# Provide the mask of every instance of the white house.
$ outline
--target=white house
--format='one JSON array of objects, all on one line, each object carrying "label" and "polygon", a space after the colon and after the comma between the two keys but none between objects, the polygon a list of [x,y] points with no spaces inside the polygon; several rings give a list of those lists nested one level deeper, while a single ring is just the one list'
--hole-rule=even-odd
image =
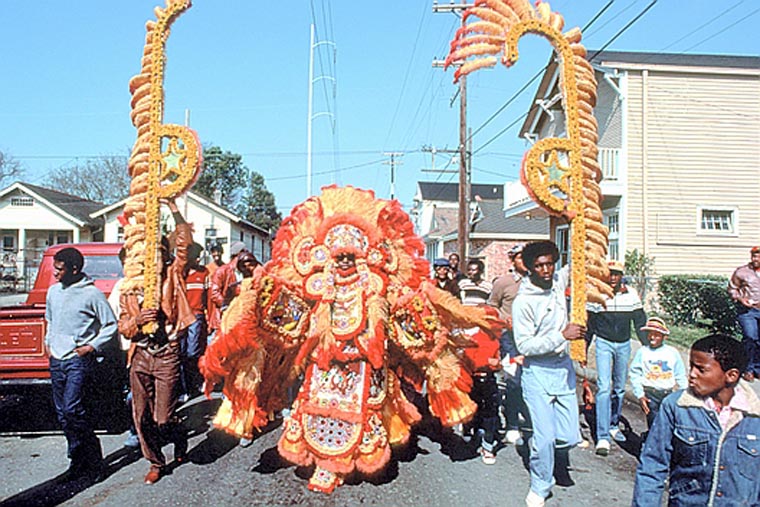
[{"label": "white house", "polygon": [[[230,243],[241,240],[251,252],[263,263],[271,258],[270,232],[238,216],[211,200],[191,191],[177,199],[177,206],[187,221],[194,226],[194,241],[208,248],[215,243],[221,244],[225,251],[224,259],[229,260],[228,252]],[[123,242],[123,229],[117,218],[122,213],[126,199],[118,202],[100,209],[92,214],[92,218],[104,221],[104,242]],[[173,229],[173,224],[167,208],[162,209],[161,223]]]},{"label": "white house", "polygon": [[29,283],[33,283],[36,270],[45,249],[49,246],[61,243],[72,243],[98,241],[104,241],[103,219],[90,216],[104,204],[24,182],[16,182],[0,191],[0,234],[2,253],[0,257],[0,270],[3,276],[19,278],[23,277]]},{"label": "white house", "polygon": [[[23,182],[16,182],[0,191],[0,280],[4,284],[0,289],[5,288],[9,280],[13,280],[13,289],[28,289],[33,282],[44,251],[49,246],[62,243],[98,242],[122,242],[124,233],[116,217],[122,213],[126,199],[108,206],[62,192]],[[194,241],[207,247],[214,243],[218,243],[225,247],[225,261],[228,257],[229,244],[235,241],[243,241],[246,246],[263,263],[271,258],[270,232],[249,222],[210,200],[191,191],[176,201],[186,220],[194,225]],[[167,209],[162,216],[162,224],[171,224]],[[24,284],[16,284],[16,280],[23,280]]]},{"label": "white house", "polygon": [[[494,278],[506,273],[511,266],[507,253],[514,244],[549,238],[549,220],[545,214],[541,215],[535,213],[512,217],[504,217],[504,186],[491,184],[470,184],[470,216],[468,228],[469,247],[466,256],[479,258],[485,262],[485,278]],[[457,250],[458,236],[458,183],[418,182],[418,189],[414,199],[415,204],[412,213],[415,217],[418,234],[424,239],[426,248],[426,258],[431,261],[437,257],[444,257]]]}]

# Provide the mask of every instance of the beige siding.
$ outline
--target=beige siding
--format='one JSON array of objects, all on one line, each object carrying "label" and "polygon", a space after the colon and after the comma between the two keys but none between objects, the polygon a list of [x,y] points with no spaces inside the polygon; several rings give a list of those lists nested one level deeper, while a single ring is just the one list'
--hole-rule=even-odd
[{"label": "beige siding", "polygon": [[[628,179],[626,235],[628,249],[644,247],[644,209],[647,218],[646,249],[655,259],[658,274],[685,273],[707,273],[726,274],[747,259],[749,246],[760,243],[760,104],[760,80],[759,76],[716,75],[651,71],[646,79],[646,104],[642,103],[644,82],[641,72],[631,72],[628,84],[627,118],[628,138]],[[698,233],[698,206],[715,207],[734,206],[738,212],[738,235],[720,236]],[[646,204],[642,200],[643,159],[647,158],[646,176]]]},{"label": "beige siding", "polygon": [[620,148],[622,144],[622,124],[621,103],[617,93],[604,78],[602,73],[596,72],[596,78],[598,83],[597,96],[597,103],[594,109],[594,114],[598,121],[598,131],[599,137],[598,146],[601,148]]}]

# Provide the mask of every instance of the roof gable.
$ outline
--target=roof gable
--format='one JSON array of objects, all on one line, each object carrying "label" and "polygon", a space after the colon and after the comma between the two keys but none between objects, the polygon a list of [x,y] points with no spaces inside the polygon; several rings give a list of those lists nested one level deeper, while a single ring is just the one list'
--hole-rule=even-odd
[{"label": "roof gable", "polygon": [[[185,195],[191,200],[195,202],[202,207],[206,207],[223,216],[232,222],[243,224],[248,228],[257,230],[262,235],[268,235],[269,231],[237,215],[220,205],[215,203],[211,200],[202,195],[192,191],[188,191]],[[120,201],[104,207],[101,207],[93,212],[91,216],[94,218],[111,212],[118,209],[123,208],[128,198],[125,198]]]},{"label": "roof gable", "polygon": [[14,190],[19,190],[31,196],[48,205],[61,215],[74,222],[79,226],[90,225],[94,225],[97,223],[90,214],[101,208],[103,203],[93,201],[62,192],[47,188],[22,182],[16,182],[0,192],[0,197],[4,196]]},{"label": "roof gable", "polygon": [[[682,69],[686,67],[712,69],[734,69],[738,72],[756,71],[760,74],[760,57],[756,56],[709,54],[658,53],[650,52],[612,51],[600,51],[588,49],[589,58],[593,58],[593,65],[598,68],[635,67],[643,69],[650,67],[669,67]],[[553,54],[547,65],[527,115],[520,129],[519,136],[523,137],[527,134],[533,134],[537,123],[543,114],[543,110],[538,106],[539,102],[557,93],[558,82],[557,78],[558,66]],[[729,74],[731,70],[725,70]]]},{"label": "roof gable", "polygon": [[[459,187],[458,183],[426,182],[418,182],[419,193],[421,200],[426,201],[458,202],[458,191]],[[495,199],[499,200],[503,199],[504,192],[503,185],[499,184],[470,184],[470,199],[474,199],[475,196],[485,199],[493,200]]]}]

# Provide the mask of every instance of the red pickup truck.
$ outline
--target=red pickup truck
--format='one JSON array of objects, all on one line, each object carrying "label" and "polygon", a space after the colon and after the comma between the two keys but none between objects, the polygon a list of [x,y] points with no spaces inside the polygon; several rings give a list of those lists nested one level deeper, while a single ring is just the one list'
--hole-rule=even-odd
[{"label": "red pickup truck", "polygon": [[0,386],[6,392],[8,386],[37,384],[49,384],[48,359],[44,351],[44,339],[46,330],[45,311],[46,294],[49,287],[56,282],[53,272],[53,258],[56,252],[66,247],[73,246],[80,250],[85,258],[83,271],[95,280],[95,285],[108,296],[117,280],[123,276],[118,254],[122,244],[110,243],[81,243],[76,245],[62,244],[49,247],[44,253],[33,288],[24,304],[0,308]]}]

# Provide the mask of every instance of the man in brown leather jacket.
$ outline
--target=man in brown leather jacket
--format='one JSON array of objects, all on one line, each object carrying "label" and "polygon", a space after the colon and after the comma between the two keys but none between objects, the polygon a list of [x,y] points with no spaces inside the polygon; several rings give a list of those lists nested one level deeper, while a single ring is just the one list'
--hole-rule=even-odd
[{"label": "man in brown leather jacket", "polygon": [[[177,384],[180,378],[180,345],[178,339],[179,333],[195,321],[195,316],[188,302],[183,272],[187,259],[188,248],[192,241],[192,232],[173,200],[167,203],[176,224],[176,256],[172,259],[167,238],[162,237],[161,250],[163,265],[160,310],[141,308],[143,297],[141,292],[130,291],[121,295],[119,325],[120,333],[133,342],[134,350],[131,363],[130,382],[133,395],[133,418],[140,439],[142,454],[152,464],[144,482],[150,485],[160,479],[165,470],[166,460],[161,449],[164,443],[174,443],[174,458],[179,464],[186,459],[187,445],[187,436],[177,420],[175,412],[178,399]],[[154,334],[144,334],[142,327],[149,322],[158,322],[158,329]]]}]

